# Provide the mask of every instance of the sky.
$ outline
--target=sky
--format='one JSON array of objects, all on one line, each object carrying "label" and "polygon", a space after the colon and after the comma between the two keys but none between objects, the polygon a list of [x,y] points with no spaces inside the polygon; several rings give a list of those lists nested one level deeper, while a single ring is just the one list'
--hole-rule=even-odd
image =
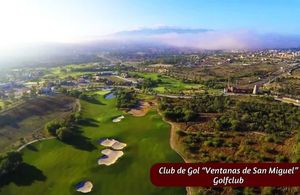
[{"label": "sky", "polygon": [[167,26],[174,26],[184,28],[201,28],[212,29],[220,31],[241,31],[245,30],[257,33],[271,33],[285,35],[300,35],[300,1],[294,0],[182,0],[0,0],[0,49],[12,47],[21,43],[40,42],[69,42],[87,39],[120,31],[134,29],[144,27]]}]

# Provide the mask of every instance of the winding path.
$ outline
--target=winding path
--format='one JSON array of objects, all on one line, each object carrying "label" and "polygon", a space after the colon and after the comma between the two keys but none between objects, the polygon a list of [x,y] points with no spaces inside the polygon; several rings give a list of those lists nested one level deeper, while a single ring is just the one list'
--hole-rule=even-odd
[{"label": "winding path", "polygon": [[31,141],[21,146],[17,149],[17,152],[19,152],[28,146],[39,141],[48,140],[54,139],[57,137],[48,137],[46,138],[42,138],[34,140]]}]

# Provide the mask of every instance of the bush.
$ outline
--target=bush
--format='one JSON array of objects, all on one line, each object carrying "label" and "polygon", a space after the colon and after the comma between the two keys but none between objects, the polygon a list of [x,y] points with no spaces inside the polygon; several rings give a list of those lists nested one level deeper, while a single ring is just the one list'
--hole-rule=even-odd
[{"label": "bush", "polygon": [[276,158],[276,162],[289,162],[289,159],[285,156],[281,155],[277,155]]},{"label": "bush", "polygon": [[248,139],[246,141],[245,139],[245,144],[248,145],[252,145],[256,144],[256,142]]},{"label": "bush", "polygon": [[276,154],[279,152],[277,151],[273,148],[270,148],[266,147],[265,149],[264,147],[264,151],[270,154]]},{"label": "bush", "polygon": [[266,136],[265,139],[266,142],[274,143],[275,141],[274,137],[272,136]]},{"label": "bush", "polygon": [[224,140],[222,139],[217,138],[213,138],[212,140],[214,148],[215,147],[219,147],[223,146],[224,142]]},{"label": "bush", "polygon": [[204,141],[203,145],[206,146],[213,147],[214,145],[212,141],[208,140],[206,141]]},{"label": "bush", "polygon": [[264,195],[272,195],[276,193],[276,190],[272,187],[263,187],[261,194]]}]

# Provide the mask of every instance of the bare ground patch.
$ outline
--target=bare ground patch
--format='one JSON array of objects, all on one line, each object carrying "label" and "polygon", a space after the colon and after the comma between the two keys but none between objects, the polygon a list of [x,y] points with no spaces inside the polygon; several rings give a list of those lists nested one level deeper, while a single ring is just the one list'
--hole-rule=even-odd
[{"label": "bare ground patch", "polygon": [[138,106],[135,108],[131,109],[128,113],[134,116],[139,117],[145,116],[148,112],[151,106],[155,105],[154,104],[153,102],[144,101],[140,101]]}]

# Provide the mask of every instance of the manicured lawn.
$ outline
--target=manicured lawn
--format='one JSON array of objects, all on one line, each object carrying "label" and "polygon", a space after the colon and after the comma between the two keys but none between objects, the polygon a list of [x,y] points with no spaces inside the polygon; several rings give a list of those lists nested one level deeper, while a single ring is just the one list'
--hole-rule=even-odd
[{"label": "manicured lawn", "polygon": [[[14,176],[8,179],[12,182],[2,187],[0,193],[5,195],[14,194],[20,194],[24,195],[29,194],[80,194],[74,190],[74,185],[81,180],[89,180],[93,182],[94,186],[93,191],[89,194],[107,194],[111,195],[124,194],[185,194],[185,188],[159,188],[152,185],[150,181],[149,169],[154,163],[163,162],[182,162],[181,158],[170,148],[169,141],[169,132],[170,126],[162,121],[161,117],[153,109],[145,117],[136,117],[125,115],[125,119],[119,123],[112,123],[112,118],[123,113],[115,108],[115,99],[105,100],[102,96],[100,101],[106,105],[93,104],[85,102],[81,102],[82,106],[83,117],[89,118],[90,123],[82,127],[83,135],[75,144],[66,144],[54,139],[37,143],[23,151],[24,155],[24,159],[27,164]],[[125,154],[114,165],[108,166],[101,166],[97,165],[97,158],[101,156],[100,151],[102,149],[97,142],[99,138],[105,138],[107,137],[115,138],[123,142],[127,143],[128,146],[123,150]],[[32,176],[26,176],[29,171]]]}]

